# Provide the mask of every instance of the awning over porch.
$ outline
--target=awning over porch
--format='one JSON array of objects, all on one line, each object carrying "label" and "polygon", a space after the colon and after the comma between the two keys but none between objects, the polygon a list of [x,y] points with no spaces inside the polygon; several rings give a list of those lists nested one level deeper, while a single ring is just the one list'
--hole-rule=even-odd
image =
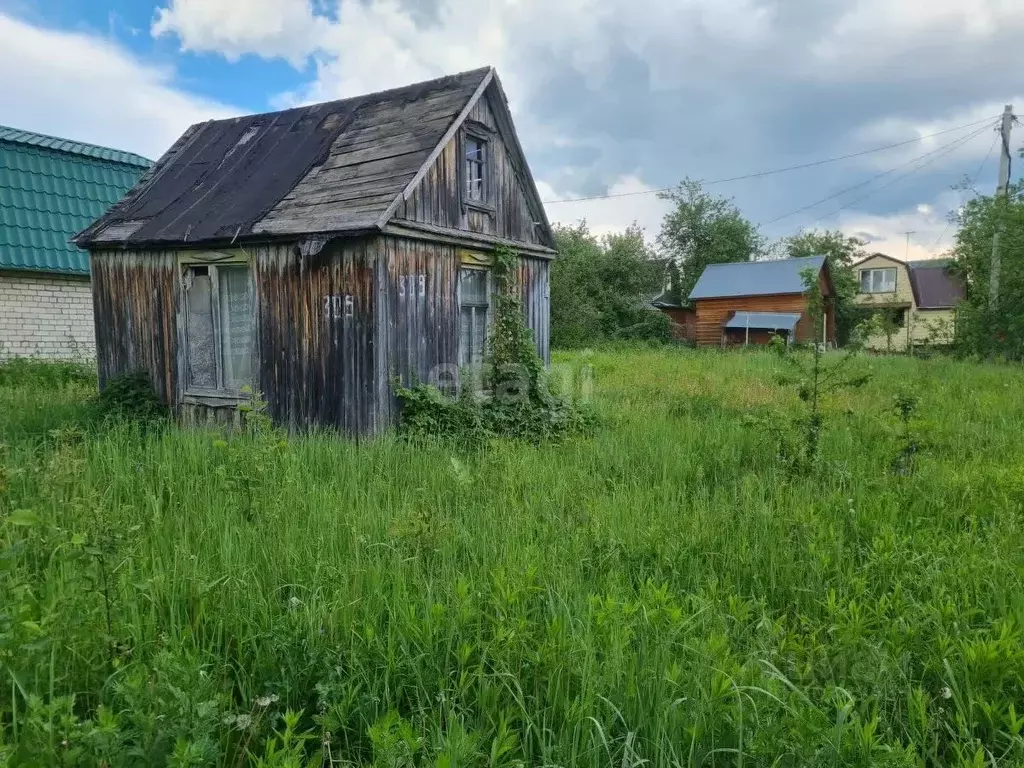
[{"label": "awning over porch", "polygon": [[736,330],[752,329],[757,330],[782,331],[792,334],[801,317],[800,314],[761,312],[752,312],[738,311],[724,325],[725,329]]}]

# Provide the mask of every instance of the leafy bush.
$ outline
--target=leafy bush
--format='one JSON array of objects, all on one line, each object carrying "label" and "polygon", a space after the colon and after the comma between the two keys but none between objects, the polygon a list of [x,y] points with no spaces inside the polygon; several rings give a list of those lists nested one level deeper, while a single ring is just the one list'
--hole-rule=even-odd
[{"label": "leafy bush", "polygon": [[607,235],[602,240],[591,234],[584,222],[574,227],[557,227],[555,231],[559,256],[551,264],[550,288],[551,320],[551,342],[554,347],[571,348],[590,346],[613,340],[656,340],[664,343],[671,339],[671,320],[661,312],[645,305],[645,301],[660,291],[664,283],[664,265],[646,245],[642,230],[633,226],[621,234]]},{"label": "leafy bush", "polygon": [[[967,285],[966,299],[958,307],[956,319],[956,347],[960,354],[1004,358],[1017,361],[1024,361],[1024,259],[1020,258],[1024,251],[1024,179],[1011,184],[1006,197],[975,195],[958,211],[959,228],[953,253],[957,262],[954,268]],[[1000,269],[998,281],[999,295],[993,300],[991,289],[993,242],[999,236]]]},{"label": "leafy bush", "polygon": [[139,370],[134,372],[112,377],[96,398],[95,407],[97,415],[104,420],[116,419],[148,424],[154,424],[165,420],[169,415],[169,409],[156,394],[147,371]]}]

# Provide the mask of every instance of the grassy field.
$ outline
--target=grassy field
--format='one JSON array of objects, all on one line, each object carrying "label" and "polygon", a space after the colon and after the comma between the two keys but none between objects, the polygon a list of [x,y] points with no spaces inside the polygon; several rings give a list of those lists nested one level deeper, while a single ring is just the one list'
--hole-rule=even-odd
[{"label": "grassy field", "polygon": [[[635,350],[592,354],[594,401],[606,424],[593,436],[540,447],[498,441],[474,452],[392,438],[358,444],[327,435],[225,439],[221,434],[96,424],[87,405],[93,386],[72,376],[8,375],[0,388],[0,765],[737,766],[1024,765],[1024,387],[1021,369],[938,360],[864,359],[854,365],[873,371],[869,385],[827,399],[819,465],[795,473],[778,459],[778,440],[763,425],[785,423],[804,408],[794,388],[776,383],[780,362],[771,356]],[[910,438],[922,447],[910,469],[892,470],[906,440],[893,397],[909,389],[919,398]]]}]

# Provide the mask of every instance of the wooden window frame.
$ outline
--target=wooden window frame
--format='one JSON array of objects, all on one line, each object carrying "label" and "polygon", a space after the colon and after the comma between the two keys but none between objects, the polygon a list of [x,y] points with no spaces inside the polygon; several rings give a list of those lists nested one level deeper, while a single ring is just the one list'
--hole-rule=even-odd
[{"label": "wooden window frame", "polygon": [[[859,270],[858,277],[858,293],[865,295],[886,295],[898,293],[899,276],[897,267],[873,267],[869,268],[863,268]],[[893,290],[874,291],[872,290],[864,291],[863,289],[864,277],[865,273],[885,272],[892,271],[893,275]],[[869,285],[873,279],[869,278]]]},{"label": "wooden window frame", "polygon": [[[493,138],[491,134],[473,125],[466,125],[461,132],[460,149],[460,194],[464,208],[495,214],[496,208],[493,202]],[[482,169],[482,199],[474,199],[470,197],[468,188],[469,180],[466,167],[467,163],[466,154],[470,140],[480,143],[484,150],[484,157],[481,163]]]},{"label": "wooden window frame", "polygon": [[[493,315],[493,308],[491,298],[494,286],[492,270],[484,266],[464,264],[459,264],[458,275],[457,302],[460,327],[458,346],[459,367],[481,365],[486,359],[491,326]],[[465,307],[485,307],[485,337],[483,347],[483,355],[480,361],[472,361],[472,355],[473,342],[471,337],[468,354],[464,355],[462,346],[461,323],[462,312]],[[462,292],[462,272],[482,272],[486,274],[486,284],[485,291],[486,303],[464,303]]]},{"label": "wooden window frame", "polygon": [[[244,255],[208,253],[179,258],[179,274],[182,286],[180,294],[180,322],[183,336],[179,354],[179,370],[183,381],[182,390],[182,401],[187,404],[231,407],[250,400],[253,393],[226,387],[224,381],[223,342],[221,324],[219,267],[248,268],[253,282],[254,295],[252,324],[255,342],[252,361],[254,373],[258,379],[259,367],[259,304],[252,264]],[[215,388],[194,386],[189,379],[189,293],[188,274],[196,268],[206,268],[210,277],[211,309],[213,331],[214,365],[217,384]]]}]

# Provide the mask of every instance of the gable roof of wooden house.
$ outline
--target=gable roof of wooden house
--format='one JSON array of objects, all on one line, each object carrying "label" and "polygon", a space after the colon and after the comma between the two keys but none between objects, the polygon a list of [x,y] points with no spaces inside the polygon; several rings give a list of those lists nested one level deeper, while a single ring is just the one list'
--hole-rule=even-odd
[{"label": "gable roof of wooden house", "polygon": [[490,67],[386,91],[271,113],[204,122],[190,127],[157,163],[115,207],[76,237],[76,244],[85,247],[215,243],[315,235],[351,235],[382,231],[402,203],[410,198],[429,169],[486,92],[493,92],[490,104],[524,191],[544,249],[551,251],[555,240],[515,132],[500,81]]},{"label": "gable roof of wooden house", "polygon": [[804,293],[805,289],[802,274],[808,268],[820,273],[825,263],[823,255],[792,259],[708,264],[689,296],[690,300],[721,298],[732,298]]}]

